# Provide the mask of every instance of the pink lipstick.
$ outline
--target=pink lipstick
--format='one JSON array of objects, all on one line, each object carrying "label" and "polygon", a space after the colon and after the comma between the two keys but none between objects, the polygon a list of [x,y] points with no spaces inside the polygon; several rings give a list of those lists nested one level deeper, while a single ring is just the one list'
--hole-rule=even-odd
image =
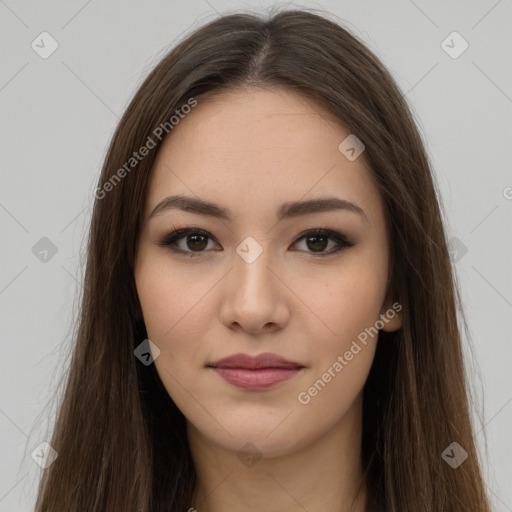
[{"label": "pink lipstick", "polygon": [[265,353],[255,356],[239,353],[206,365],[211,368],[221,377],[229,383],[240,388],[248,390],[258,390],[270,388],[296,375],[304,366],[299,363],[287,360],[274,354],[269,353]]}]

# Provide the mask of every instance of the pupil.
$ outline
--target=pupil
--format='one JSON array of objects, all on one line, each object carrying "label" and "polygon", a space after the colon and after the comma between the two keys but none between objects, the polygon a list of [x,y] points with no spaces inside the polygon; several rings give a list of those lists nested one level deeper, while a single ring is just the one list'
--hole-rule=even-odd
[{"label": "pupil", "polygon": [[314,250],[314,252],[321,252],[326,247],[326,243],[320,244],[321,246],[319,249],[317,246],[318,251],[315,251],[314,247],[311,247],[309,243],[312,239],[313,240],[323,239],[324,242],[326,242],[326,237],[324,236],[311,236],[313,237],[308,237],[308,246],[309,248]]},{"label": "pupil", "polygon": [[[204,241],[206,237],[203,235],[191,235],[189,239],[189,244],[188,242],[189,249],[198,249],[200,250],[205,248],[207,244],[204,243]],[[198,239],[201,238],[203,239],[203,243],[199,242],[199,247],[196,245],[195,247],[191,247],[190,240],[192,240],[192,244],[193,244],[197,243],[197,239]]]}]

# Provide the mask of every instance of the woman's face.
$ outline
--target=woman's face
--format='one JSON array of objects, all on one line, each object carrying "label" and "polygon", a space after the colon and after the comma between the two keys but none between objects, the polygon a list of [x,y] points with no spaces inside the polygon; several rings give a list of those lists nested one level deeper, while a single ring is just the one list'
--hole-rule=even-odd
[{"label": "woman's face", "polygon": [[[245,91],[229,91],[205,100],[198,97],[198,105],[177,124],[161,148],[151,174],[135,269],[136,284],[149,339],[161,350],[154,363],[167,392],[185,416],[195,435],[235,452],[250,443],[265,456],[278,456],[310,445],[332,429],[360,416],[362,391],[373,360],[377,338],[367,333],[391,307],[391,301],[384,304],[388,274],[389,244],[382,203],[363,161],[364,152],[356,159],[342,142],[351,134],[319,105],[287,90],[265,91],[256,88]],[[270,353],[297,364],[293,368],[275,369],[276,363],[266,363],[260,370],[211,368],[214,363],[233,354],[257,355]],[[202,230],[200,234],[192,232],[168,245],[161,244],[174,230],[184,228]],[[402,315],[391,315],[383,328],[389,331],[399,328]],[[306,202],[327,198],[341,201],[318,208]],[[182,202],[161,203],[171,196],[182,196]],[[356,206],[352,209],[338,207],[344,200]],[[314,229],[328,230],[327,234],[310,233]]]}]

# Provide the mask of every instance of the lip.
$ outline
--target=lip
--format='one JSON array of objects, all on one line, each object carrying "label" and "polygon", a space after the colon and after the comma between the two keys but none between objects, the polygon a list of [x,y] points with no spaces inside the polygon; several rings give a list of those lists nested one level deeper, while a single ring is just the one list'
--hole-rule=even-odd
[{"label": "lip", "polygon": [[301,364],[296,362],[287,360],[275,354],[267,353],[263,353],[255,356],[239,353],[217,361],[206,366],[212,369],[221,377],[229,383],[237,387],[248,390],[252,390],[267,389],[293,377],[305,367]]},{"label": "lip", "polygon": [[264,353],[254,356],[242,353],[238,353],[209,364],[206,366],[217,368],[235,368],[252,369],[275,368],[299,368],[304,367],[302,364],[287,360],[275,354],[269,353]]}]

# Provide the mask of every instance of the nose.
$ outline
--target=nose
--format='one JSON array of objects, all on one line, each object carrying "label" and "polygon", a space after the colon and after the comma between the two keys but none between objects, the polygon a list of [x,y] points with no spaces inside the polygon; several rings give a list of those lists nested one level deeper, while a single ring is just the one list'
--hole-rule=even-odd
[{"label": "nose", "polygon": [[221,320],[228,328],[243,330],[252,334],[272,332],[284,328],[288,322],[290,314],[288,300],[290,292],[279,275],[279,271],[273,268],[272,260],[264,250],[255,260],[249,263],[237,254],[234,258],[233,268],[226,277],[223,286],[220,312]]}]

